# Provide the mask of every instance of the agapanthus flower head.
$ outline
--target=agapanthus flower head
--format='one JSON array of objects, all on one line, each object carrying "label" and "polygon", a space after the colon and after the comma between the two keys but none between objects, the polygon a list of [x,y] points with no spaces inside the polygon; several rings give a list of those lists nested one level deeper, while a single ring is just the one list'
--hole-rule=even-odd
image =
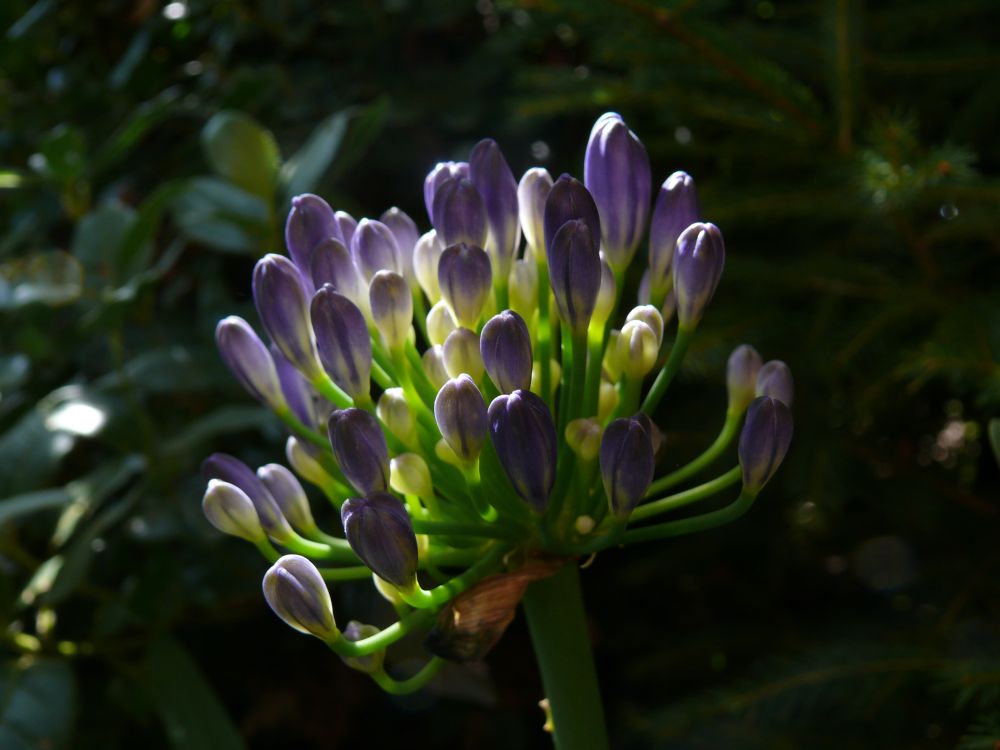
[{"label": "agapanthus flower head", "polygon": [[[294,197],[286,226],[287,255],[269,254],[258,262],[253,275],[254,300],[268,344],[242,319],[226,317],[216,330],[220,354],[247,392],[275,413],[291,433],[284,448],[290,470],[271,462],[254,471],[234,457],[216,453],[206,460],[203,508],[208,521],[226,534],[249,540],[271,561],[287,551],[265,575],[264,593],[275,612],[293,627],[320,637],[344,660],[396,692],[425,678],[394,682],[382,665],[387,646],[430,620],[409,608],[439,612],[425,644],[433,653],[460,660],[482,658],[514,616],[527,585],[564,565],[621,544],[677,536],[733,519],[746,510],[785,457],[791,436],[792,375],[779,360],[763,364],[754,349],[742,345],[730,355],[726,375],[729,405],[719,438],[692,463],[680,467],[666,455],[656,468],[667,441],[654,420],[718,286],[726,259],[722,233],[702,216],[691,176],[676,171],[662,183],[651,213],[653,174],[646,149],[621,116],[610,112],[594,123],[580,179],[528,166],[487,137],[476,144],[466,162],[438,162],[422,184],[428,222],[392,207],[377,218],[355,218],[311,194]],[[405,621],[382,630],[354,621],[338,632],[324,580],[370,579]],[[695,476],[716,467],[739,433],[739,464],[713,479]],[[743,488],[731,505],[696,511],[700,500],[741,483]],[[327,529],[316,499],[325,498],[340,514],[344,529]],[[649,257],[635,258],[648,234]],[[406,197],[387,194],[384,206]],[[684,505],[685,518],[669,518]]]}]

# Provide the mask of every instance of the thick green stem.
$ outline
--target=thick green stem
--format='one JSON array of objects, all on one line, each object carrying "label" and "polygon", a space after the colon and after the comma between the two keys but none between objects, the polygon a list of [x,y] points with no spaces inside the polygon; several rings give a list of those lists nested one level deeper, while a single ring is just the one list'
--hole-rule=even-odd
[{"label": "thick green stem", "polygon": [[535,582],[528,589],[523,602],[552,717],[554,742],[557,750],[607,750],[609,746],[606,731],[596,672],[588,636],[577,567],[571,562],[552,576]]}]

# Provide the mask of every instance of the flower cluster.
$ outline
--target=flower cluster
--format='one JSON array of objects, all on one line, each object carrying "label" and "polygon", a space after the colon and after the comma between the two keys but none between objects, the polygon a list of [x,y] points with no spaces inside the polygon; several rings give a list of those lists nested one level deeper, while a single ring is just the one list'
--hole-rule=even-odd
[{"label": "flower cluster", "polygon": [[[479,658],[500,635],[529,579],[552,572],[552,564],[621,544],[691,533],[726,523],[744,513],[780,465],[791,440],[792,381],[788,368],[743,344],[730,357],[727,375],[729,406],[720,437],[693,462],[656,478],[664,439],[652,419],[718,286],[726,257],[722,233],[701,215],[692,177],[681,171],[665,179],[654,200],[647,151],[618,114],[599,117],[587,145],[583,183],[566,173],[554,181],[544,168],[530,168],[518,182],[495,141],[487,139],[475,145],[467,162],[439,163],[424,180],[424,200],[432,229],[422,235],[413,220],[397,208],[360,222],[309,194],[294,198],[285,231],[288,256],[273,254],[259,260],[253,274],[253,298],[270,347],[241,318],[220,321],[216,335],[222,358],[248,391],[281,418],[291,431],[285,452],[292,471],[273,463],[254,471],[233,457],[217,453],[205,461],[204,513],[218,529],[254,543],[274,563],[263,579],[269,606],[293,628],[320,637],[352,667],[371,674],[384,689],[399,693],[418,688],[448,658]],[[335,621],[327,582],[369,577],[400,614],[398,622],[384,629],[352,621],[341,630]],[[384,649],[409,632],[437,620],[426,644],[437,655],[410,680],[395,681],[384,670]],[[318,488],[340,513],[344,536],[321,531],[297,476]],[[675,495],[664,493],[711,466],[738,435],[738,467]],[[705,513],[665,522],[659,517],[739,484],[737,500]],[[649,236],[636,307],[623,304],[625,282],[643,238]]]}]

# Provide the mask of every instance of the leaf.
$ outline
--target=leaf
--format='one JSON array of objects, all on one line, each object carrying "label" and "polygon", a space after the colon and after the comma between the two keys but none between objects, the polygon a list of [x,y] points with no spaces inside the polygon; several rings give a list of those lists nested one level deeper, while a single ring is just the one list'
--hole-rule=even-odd
[{"label": "leaf", "polygon": [[56,6],[56,0],[39,0],[33,5],[13,24],[9,28],[6,35],[8,39],[15,40],[22,37],[37,23]]},{"label": "leaf", "polygon": [[389,100],[385,98],[380,98],[361,110],[351,125],[339,148],[338,157],[331,170],[330,177],[336,179],[361,160],[384,126],[389,110]]},{"label": "leaf", "polygon": [[193,451],[212,438],[225,434],[263,428],[274,422],[274,417],[266,410],[258,406],[230,406],[221,408],[193,422],[163,446],[163,455],[168,456],[179,456],[190,455]]},{"label": "leaf", "polygon": [[173,216],[185,235],[194,240],[222,250],[246,252],[257,252],[263,238],[269,236],[269,204],[257,197],[221,180],[213,178],[195,178],[188,184],[187,189],[180,192],[173,204]]},{"label": "leaf", "polygon": [[0,264],[0,309],[15,309],[36,303],[51,306],[60,306],[75,301],[82,292],[84,275],[82,265],[71,255],[62,251],[52,251],[32,255]]},{"label": "leaf", "polygon": [[114,165],[127,155],[138,143],[147,132],[175,112],[181,99],[182,89],[178,86],[171,86],[154,97],[138,105],[132,112],[127,120],[102,144],[92,158],[94,172],[102,171]]},{"label": "leaf", "polygon": [[999,466],[1000,464],[1000,419],[993,419],[988,424],[989,440],[996,460]]},{"label": "leaf", "polygon": [[152,644],[147,654],[145,665],[146,684],[163,721],[169,738],[173,746],[182,750],[245,750],[246,746],[237,729],[195,662],[184,648],[170,636],[163,636]]},{"label": "leaf", "polygon": [[80,176],[85,168],[84,153],[85,149],[83,135],[78,129],[69,125],[63,124],[54,128],[41,142],[39,151],[44,158],[44,163],[40,171],[61,181],[65,182]]},{"label": "leaf", "polygon": [[0,747],[4,750],[55,750],[68,746],[75,705],[75,690],[72,670],[67,662],[52,660],[20,660],[0,664]]},{"label": "leaf", "polygon": [[284,186],[285,203],[289,203],[294,196],[313,191],[337,154],[348,128],[350,113],[342,110],[328,117],[317,126],[307,141],[281,168],[281,180]]},{"label": "leaf", "polygon": [[124,277],[123,270],[119,265],[120,250],[124,240],[129,234],[137,221],[137,214],[132,208],[118,204],[109,204],[97,208],[87,213],[77,225],[72,244],[72,254],[82,265],[89,275],[97,277],[88,280],[93,286],[101,278],[105,284],[112,284]]},{"label": "leaf", "polygon": [[146,26],[141,29],[132,39],[126,50],[110,74],[108,80],[110,87],[117,90],[126,84],[134,71],[148,53],[152,38],[150,27]]},{"label": "leaf", "polygon": [[202,145],[209,163],[217,174],[241,188],[268,201],[273,199],[280,162],[280,154],[273,136],[247,115],[233,111],[223,111],[212,117],[202,130],[201,137]]},{"label": "leaf", "polygon": [[179,345],[169,347],[148,350],[126,362],[122,372],[109,372],[94,384],[101,390],[106,391],[122,387],[129,384],[147,394],[205,390],[232,382],[213,349],[192,350]]}]

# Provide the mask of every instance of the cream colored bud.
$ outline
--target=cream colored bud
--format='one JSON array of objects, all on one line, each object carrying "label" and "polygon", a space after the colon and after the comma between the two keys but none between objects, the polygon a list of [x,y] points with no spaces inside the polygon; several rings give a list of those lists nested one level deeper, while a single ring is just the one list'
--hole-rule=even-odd
[{"label": "cream colored bud", "polygon": [[511,308],[529,322],[537,309],[537,302],[538,280],[537,267],[533,260],[520,259],[516,261],[513,266],[509,278],[509,299]]},{"label": "cream colored bud", "polygon": [[600,422],[593,418],[581,418],[570,421],[567,425],[565,435],[567,443],[577,456],[586,461],[593,461],[599,453],[602,431]]},{"label": "cream colored bud", "polygon": [[395,387],[385,390],[379,399],[376,408],[377,415],[390,431],[403,442],[408,445],[413,445],[416,441],[416,420],[412,410],[407,402],[402,388]]},{"label": "cream colored bud", "polygon": [[627,316],[626,321],[640,320],[648,325],[656,334],[658,347],[662,343],[664,332],[664,320],[661,313],[654,306],[646,304],[638,306],[632,309]]},{"label": "cream colored bud", "polygon": [[[559,385],[561,377],[561,366],[557,360],[551,358],[550,362],[551,384],[551,389],[550,397],[554,396]],[[532,370],[530,390],[537,394],[541,394],[541,370],[540,363],[536,361],[532,366]]]},{"label": "cream colored bud", "polygon": [[444,364],[443,353],[443,347],[439,345],[435,345],[425,351],[422,357],[422,363],[424,371],[429,381],[436,390],[439,389],[448,381],[449,377]]},{"label": "cream colored bud", "polygon": [[601,382],[599,389],[598,420],[603,423],[607,420],[617,407],[619,402],[619,395],[616,386],[610,382],[605,380]]},{"label": "cream colored bud", "polygon": [[430,301],[435,304],[441,299],[441,295],[438,278],[438,265],[444,246],[438,237],[435,230],[431,230],[420,237],[414,249],[413,254],[414,273],[420,286]]},{"label": "cream colored bud", "polygon": [[290,436],[286,443],[286,456],[289,464],[298,476],[315,485],[322,486],[329,481],[330,477],[315,458],[311,455],[306,447],[294,436]]},{"label": "cream colored bud", "polygon": [[603,369],[609,379],[613,382],[617,382],[621,377],[623,372],[620,358],[618,352],[618,342],[621,336],[621,330],[614,329],[610,332],[602,364]]},{"label": "cream colored bud", "polygon": [[616,279],[612,270],[604,258],[602,253],[602,259],[601,282],[594,310],[589,325],[603,329],[614,308],[617,295]]},{"label": "cream colored bud", "polygon": [[398,493],[406,495],[414,495],[420,498],[430,497],[433,493],[432,482],[428,467],[424,459],[416,453],[402,453],[390,460],[390,487]]},{"label": "cream colored bud", "polygon": [[443,355],[445,368],[450,378],[455,378],[465,372],[477,383],[481,382],[485,369],[480,350],[480,336],[466,328],[458,328],[449,334],[443,346]]},{"label": "cream colored bud", "polygon": [[457,325],[454,320],[449,309],[443,300],[439,300],[431,308],[426,317],[427,335],[432,345],[443,345],[449,334],[456,329]]},{"label": "cream colored bud", "polygon": [[631,378],[641,378],[651,371],[655,365],[658,356],[659,346],[655,332],[651,327],[641,320],[633,320],[626,323],[616,344],[617,358],[625,374]]}]

